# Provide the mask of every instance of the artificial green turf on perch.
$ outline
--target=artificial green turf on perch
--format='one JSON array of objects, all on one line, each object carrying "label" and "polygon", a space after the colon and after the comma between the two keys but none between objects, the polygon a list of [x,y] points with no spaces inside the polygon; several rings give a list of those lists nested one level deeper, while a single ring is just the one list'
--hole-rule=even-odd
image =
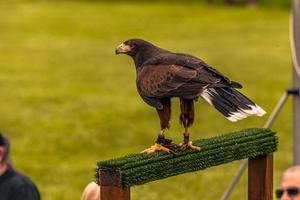
[{"label": "artificial green turf on perch", "polygon": [[[278,139],[274,132],[269,129],[257,128],[252,128],[230,133],[207,139],[202,139],[193,141],[193,144],[203,148],[199,151],[175,149],[175,154],[168,154],[164,152],[158,152],[151,154],[134,154],[119,158],[100,162],[98,164],[98,172],[102,170],[108,170],[114,173],[118,173],[120,177],[116,186],[128,187],[142,184],[176,175],[205,169],[210,167],[219,165],[241,159],[257,157],[257,156],[266,155],[276,151],[277,147]],[[97,180],[100,185],[110,177],[101,177],[101,173],[96,173]]]}]

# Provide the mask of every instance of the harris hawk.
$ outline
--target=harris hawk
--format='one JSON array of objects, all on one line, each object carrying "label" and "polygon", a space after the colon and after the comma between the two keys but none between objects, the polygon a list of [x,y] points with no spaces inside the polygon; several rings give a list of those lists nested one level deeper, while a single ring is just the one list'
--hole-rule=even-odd
[{"label": "harris hawk", "polygon": [[195,112],[194,107],[194,101],[201,97],[215,108],[229,120],[233,122],[243,119],[251,115],[263,116],[266,112],[263,109],[237,90],[243,87],[241,84],[231,80],[215,69],[197,57],[188,54],[178,53],[174,53],[156,46],[147,41],[140,39],[129,39],[124,42],[115,49],[116,54],[125,54],[131,57],[135,64],[137,77],[136,82],[138,93],[145,102],[156,109],[160,120],[160,132],[156,141],[155,145],[142,152],[149,153],[161,150],[171,153],[170,147],[172,146],[171,140],[165,138],[164,134],[165,130],[169,128],[169,123],[171,116],[171,98],[178,97],[180,100],[180,107],[181,113],[179,119],[184,128],[183,138],[183,142],[179,144],[182,149],[190,148],[200,151],[200,147],[193,145],[189,138],[188,128],[193,124]]}]

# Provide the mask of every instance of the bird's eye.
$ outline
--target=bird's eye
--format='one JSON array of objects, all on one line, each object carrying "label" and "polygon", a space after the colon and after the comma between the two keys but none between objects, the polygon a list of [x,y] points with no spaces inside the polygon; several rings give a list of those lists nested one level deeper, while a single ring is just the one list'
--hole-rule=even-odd
[{"label": "bird's eye", "polygon": [[136,46],[134,44],[129,44],[130,48],[132,49]]}]

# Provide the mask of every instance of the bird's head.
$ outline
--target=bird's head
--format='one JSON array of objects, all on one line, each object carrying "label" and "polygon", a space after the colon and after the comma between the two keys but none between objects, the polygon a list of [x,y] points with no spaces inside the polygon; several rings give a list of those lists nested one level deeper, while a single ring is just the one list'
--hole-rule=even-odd
[{"label": "bird's head", "polygon": [[145,40],[139,39],[130,39],[125,41],[116,48],[115,53],[118,54],[126,54],[132,57],[135,57],[136,54],[145,52],[155,46]]}]

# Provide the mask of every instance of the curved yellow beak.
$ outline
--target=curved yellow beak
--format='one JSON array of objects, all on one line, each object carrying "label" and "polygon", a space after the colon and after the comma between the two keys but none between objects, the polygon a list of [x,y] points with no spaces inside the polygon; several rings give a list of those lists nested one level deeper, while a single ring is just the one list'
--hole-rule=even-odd
[{"label": "curved yellow beak", "polygon": [[116,48],[115,53],[118,54],[130,52],[131,50],[130,46],[123,43],[121,44]]}]

